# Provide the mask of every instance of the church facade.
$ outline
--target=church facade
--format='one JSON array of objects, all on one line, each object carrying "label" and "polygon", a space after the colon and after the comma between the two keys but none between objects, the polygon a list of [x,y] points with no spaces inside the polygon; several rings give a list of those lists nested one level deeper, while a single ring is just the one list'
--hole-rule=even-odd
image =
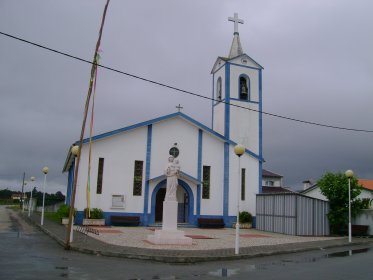
[{"label": "church facade", "polygon": [[[178,203],[178,222],[196,225],[198,217],[222,217],[229,228],[236,220],[238,197],[241,211],[249,211],[255,218],[256,204],[256,194],[260,193],[262,188],[262,67],[243,52],[237,28],[238,23],[243,23],[235,14],[235,18],[228,18],[236,24],[232,45],[228,57],[218,57],[211,72],[213,81],[212,98],[212,123],[210,128],[182,112],[174,113],[98,135],[92,138],[92,153],[90,183],[90,208],[101,208],[104,212],[106,224],[110,224],[110,216],[127,215],[140,217],[141,225],[146,226],[162,222],[163,201],[166,191],[166,178],[164,174],[169,155],[173,155],[179,162],[181,170],[176,194]],[[88,169],[88,149],[89,139],[85,139],[81,152],[81,158],[76,191],[75,206],[78,210],[77,223],[81,223],[83,211],[87,206],[87,194],[86,189]],[[74,175],[75,159],[70,148],[65,162],[64,171],[69,173],[66,200],[70,205]],[[237,143],[244,145],[246,149],[240,160],[241,171],[239,174],[239,160],[233,151]]]}]

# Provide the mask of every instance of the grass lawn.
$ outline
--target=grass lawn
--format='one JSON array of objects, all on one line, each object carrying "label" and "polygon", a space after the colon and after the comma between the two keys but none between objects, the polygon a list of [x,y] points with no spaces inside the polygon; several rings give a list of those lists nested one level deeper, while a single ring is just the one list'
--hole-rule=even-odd
[{"label": "grass lawn", "polygon": [[45,212],[44,214],[45,218],[46,218],[59,224],[61,224],[61,219],[57,213],[55,212]]}]

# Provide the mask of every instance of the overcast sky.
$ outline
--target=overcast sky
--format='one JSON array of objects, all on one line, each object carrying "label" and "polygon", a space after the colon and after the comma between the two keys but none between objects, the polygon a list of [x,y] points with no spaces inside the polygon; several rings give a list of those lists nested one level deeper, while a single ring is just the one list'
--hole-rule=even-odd
[{"label": "overcast sky", "polygon": [[[373,130],[373,1],[343,1],[339,0],[285,1],[220,1],[214,0],[194,1],[126,1],[112,0],[109,6],[102,41],[101,64],[210,97],[212,81],[210,72],[217,56],[227,56],[233,36],[233,24],[226,19],[236,11],[246,24],[238,26],[244,52],[263,66],[263,111],[309,121],[351,128]],[[42,166],[49,166],[48,187],[49,192],[66,191],[67,175],[61,173],[69,146],[79,137],[91,66],[87,64],[0,35],[0,188],[21,189],[23,172],[27,179],[36,175],[38,187],[42,185]],[[359,178],[373,179],[373,133],[352,132],[312,126],[264,116],[264,146],[265,168],[284,176],[284,185],[299,189],[305,179],[317,180],[326,171],[344,171],[351,168]],[[0,31],[32,41],[88,60],[92,59],[105,1],[79,0],[52,1],[0,0]],[[99,68],[98,75],[94,135],[171,113],[176,112],[175,106],[180,103],[184,107],[183,112],[207,125],[211,125],[211,102],[183,94]]]}]

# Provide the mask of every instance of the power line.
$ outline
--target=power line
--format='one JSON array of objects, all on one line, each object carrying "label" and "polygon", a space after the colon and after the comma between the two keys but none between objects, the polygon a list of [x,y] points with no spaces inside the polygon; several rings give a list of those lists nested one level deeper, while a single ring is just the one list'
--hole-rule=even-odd
[{"label": "power line", "polygon": [[[310,121],[302,120],[277,114],[262,111],[249,108],[235,104],[224,101],[217,100],[213,98],[204,96],[190,91],[185,90],[169,85],[126,72],[113,68],[101,64],[97,64],[97,66],[108,70],[140,80],[160,86],[174,90],[180,92],[194,96],[212,101],[215,101],[232,106],[243,109],[261,113],[265,115],[287,120],[301,123],[311,125],[329,128],[349,131],[360,132],[373,133],[373,130],[359,129],[344,127],[337,126],[319,123]],[[0,34],[22,42],[53,52],[70,58],[90,64],[95,64],[95,63],[82,58],[54,49],[44,46],[40,44],[29,41],[0,31]]]}]

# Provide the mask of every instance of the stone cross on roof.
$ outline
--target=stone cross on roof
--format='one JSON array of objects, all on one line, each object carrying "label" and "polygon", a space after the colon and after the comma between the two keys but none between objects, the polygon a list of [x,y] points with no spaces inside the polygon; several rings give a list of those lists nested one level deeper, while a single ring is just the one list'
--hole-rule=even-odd
[{"label": "stone cross on roof", "polygon": [[244,22],[243,20],[238,18],[238,13],[234,13],[234,17],[228,17],[228,18],[229,21],[233,21],[234,23],[234,33],[238,33],[238,23],[239,23],[243,24]]},{"label": "stone cross on roof", "polygon": [[181,112],[181,108],[182,110],[183,108],[180,104],[177,106],[176,107],[178,110],[178,112]]}]

